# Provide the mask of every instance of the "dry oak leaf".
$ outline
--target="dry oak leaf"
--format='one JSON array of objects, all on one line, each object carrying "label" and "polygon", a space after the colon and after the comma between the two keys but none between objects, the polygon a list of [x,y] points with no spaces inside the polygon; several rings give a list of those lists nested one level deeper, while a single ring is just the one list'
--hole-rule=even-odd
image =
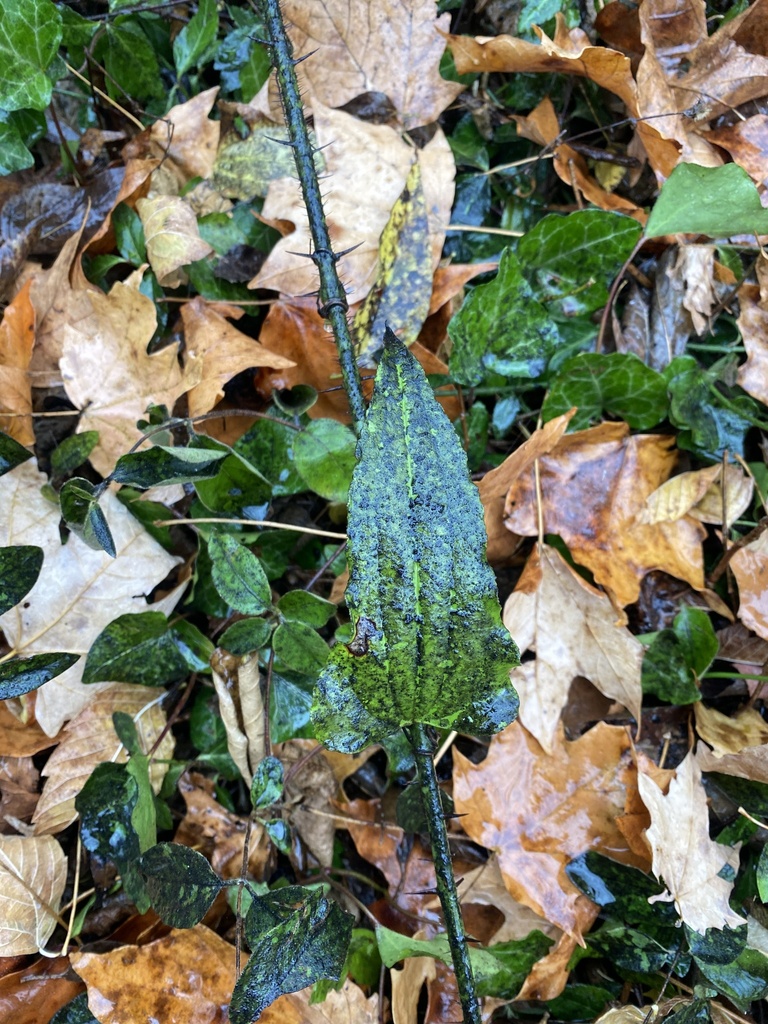
[{"label": "dry oak leaf", "polygon": [[[43,775],[47,777],[33,819],[36,835],[57,834],[76,819],[75,799],[97,765],[109,761],[120,763],[127,761],[128,753],[118,739],[112,720],[113,712],[120,711],[133,716],[143,752],[152,749],[166,723],[166,714],[158,703],[156,689],[128,683],[117,683],[97,692],[89,703],[64,729],[59,743],[43,768]],[[148,770],[154,791],[158,793],[168,768],[167,761],[172,759],[175,743],[172,733],[168,731],[157,748]]]},{"label": "dry oak leaf", "polygon": [[742,623],[764,639],[768,640],[768,531],[764,531],[751,543],[739,549],[732,558],[729,564],[738,585],[739,593],[739,604],[738,617]]},{"label": "dry oak leaf", "polygon": [[228,1017],[227,1009],[236,980],[234,947],[201,923],[192,928],[173,930],[166,936],[143,946],[125,945],[104,953],[70,953],[70,964],[87,985],[89,1009],[101,1024],[125,1024],[129,1021],[183,1022],[187,1024],[226,1024]]},{"label": "dry oak leaf", "polygon": [[504,604],[503,621],[514,637],[521,651],[536,650],[536,658],[525,662],[510,673],[520,698],[520,721],[548,753],[552,752],[562,711],[566,704],[571,683],[578,675],[588,679],[605,695],[623,704],[639,722],[642,699],[641,670],[644,648],[625,626],[617,623],[615,610],[608,597],[584,581],[554,549],[542,544],[535,547],[513,592]]},{"label": "dry oak leaf", "polygon": [[[637,521],[647,497],[669,478],[678,461],[673,438],[659,435],[630,435],[626,423],[605,423],[597,427],[563,436],[551,452],[538,458],[543,532],[561,535],[576,561],[591,570],[597,583],[601,584],[620,608],[638,599],[642,577],[657,568],[685,581],[698,590],[704,589],[702,542],[707,532],[701,524],[685,516],[676,522],[648,526]],[[511,531],[526,536],[538,536],[537,489],[533,469],[525,471],[511,487],[506,501],[505,524]]]},{"label": "dry oak leaf", "polygon": [[187,393],[188,411],[191,417],[210,411],[223,396],[225,384],[237,374],[249,368],[262,367],[281,369],[296,366],[293,361],[269,350],[257,341],[235,328],[226,318],[238,319],[243,311],[235,306],[221,305],[214,308],[199,296],[182,306],[181,315],[184,328],[185,345],[184,358],[185,366],[191,359],[202,366],[200,382]]},{"label": "dry oak leaf", "polygon": [[285,0],[283,10],[295,51],[299,56],[318,49],[323,57],[301,63],[298,72],[301,85],[310,95],[330,107],[340,107],[365,92],[380,92],[387,96],[396,110],[403,128],[407,130],[436,121],[464,87],[441,77],[439,68],[445,47],[444,34],[450,27],[450,13],[438,17],[435,0],[389,0],[385,3],[372,3],[368,0],[326,0],[322,3],[307,3],[302,0]]},{"label": "dry oak leaf", "polygon": [[6,307],[0,325],[0,429],[23,445],[32,445],[35,440],[31,417],[32,407],[31,384],[28,372],[35,340],[35,311],[30,299],[31,282],[29,280]]},{"label": "dry oak leaf", "polygon": [[[0,617],[0,626],[13,650],[22,655],[61,651],[85,655],[103,628],[121,614],[148,610],[145,596],[181,561],[165,552],[109,490],[100,499],[115,542],[116,558],[90,548],[74,535],[63,545],[59,536],[60,509],[40,493],[47,480],[32,460],[6,474],[0,492],[0,545],[36,544],[45,550],[41,575],[23,602]],[[65,721],[77,714],[105,684],[84,685],[81,680],[85,660],[83,656],[75,665],[37,690],[35,712],[38,724],[50,736],[55,736]],[[177,589],[150,608],[170,614],[181,592]]]},{"label": "dry oak leaf", "polygon": [[701,743],[697,744],[696,761],[702,771],[723,773],[764,783],[768,782],[768,725],[754,708],[746,707],[737,712],[733,717],[728,717],[713,709],[708,708],[700,702],[694,706],[697,732],[707,746]]},{"label": "dry oak leaf", "polygon": [[201,238],[196,217],[190,205],[179,196],[167,195],[158,195],[151,198],[139,198],[135,204],[144,229],[147,257],[160,285],[174,289],[187,281],[186,275],[181,268],[186,265],[203,259],[214,251],[212,246]]},{"label": "dry oak leaf", "polygon": [[51,837],[0,836],[0,957],[35,953],[42,949],[54,931],[67,877],[67,860],[59,843]]},{"label": "dry oak leaf", "polygon": [[[373,284],[378,260],[380,236],[403,189],[413,161],[413,150],[393,127],[369,124],[339,110],[332,110],[313,100],[314,129],[325,164],[324,196],[328,226],[335,252],[354,249],[339,261],[338,267],[350,304],[363,299]],[[268,289],[292,296],[312,295],[318,288],[317,271],[312,261],[295,254],[309,253],[312,247],[305,208],[294,178],[282,178],[271,181],[261,214],[267,220],[286,220],[295,225],[295,230],[278,241],[249,287]],[[433,267],[439,263],[453,199],[455,163],[445,135],[439,129],[418,155],[427,210]]]},{"label": "dry oak leaf", "polygon": [[362,989],[348,977],[340,990],[331,990],[322,1003],[311,1005],[312,986],[294,993],[281,996],[261,1013],[259,1018],[260,1024],[379,1024],[379,997],[377,992],[367,998]]},{"label": "dry oak leaf", "polygon": [[638,517],[638,521],[648,525],[660,522],[673,522],[688,514],[700,522],[723,525],[723,511],[728,525],[734,522],[748,509],[754,490],[754,480],[737,465],[727,464],[725,468],[725,488],[722,484],[723,464],[719,463],[701,470],[679,474],[669,479],[648,497]]},{"label": "dry oak leaf", "polygon": [[634,866],[643,862],[630,852],[614,821],[624,808],[626,792],[635,772],[627,730],[600,723],[574,742],[566,741],[561,726],[550,754],[518,722],[492,737],[486,759],[477,766],[454,749],[454,798],[457,812],[463,815],[462,825],[472,840],[497,853],[504,881],[513,897],[579,941],[597,915],[597,907],[579,892],[564,872],[569,861],[587,850],[605,851],[612,858]]},{"label": "dry oak leaf", "polygon": [[89,460],[104,477],[113,470],[116,462],[142,436],[136,424],[151,404],[166,405],[170,410],[179,396],[200,382],[202,366],[190,358],[182,373],[178,360],[178,344],[172,344],[150,355],[146,350],[156,328],[156,313],[154,303],[138,290],[143,271],[137,270],[124,282],[115,283],[108,295],[99,292],[87,293],[91,312],[63,326],[63,341],[60,365],[65,388],[71,401],[82,410],[78,431],[97,430],[101,437]]},{"label": "dry oak leaf", "polygon": [[741,287],[738,293],[740,313],[737,322],[747,354],[747,360],[738,370],[737,383],[761,403],[768,403],[768,259],[761,254],[757,257],[756,270],[758,286],[746,284]]},{"label": "dry oak leaf", "polygon": [[733,847],[726,847],[710,839],[707,800],[700,769],[693,754],[689,753],[678,767],[666,795],[648,775],[640,771],[638,775],[639,793],[650,814],[651,824],[646,833],[653,853],[652,872],[667,885],[667,892],[650,900],[673,901],[684,923],[701,935],[710,928],[739,927],[745,920],[730,909],[728,901],[734,883],[720,876],[723,868],[730,867],[732,879],[738,870],[740,843]]},{"label": "dry oak leaf", "polygon": [[423,984],[435,981],[437,976],[437,961],[430,957],[412,957],[406,959],[401,969],[392,969],[390,973],[392,992],[391,1008],[393,1024],[418,1024],[421,1019],[418,1010]]}]

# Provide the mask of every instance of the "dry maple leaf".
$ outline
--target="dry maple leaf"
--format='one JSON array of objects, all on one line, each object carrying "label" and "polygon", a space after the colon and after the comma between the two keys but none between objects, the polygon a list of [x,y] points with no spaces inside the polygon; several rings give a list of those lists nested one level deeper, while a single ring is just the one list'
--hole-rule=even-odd
[{"label": "dry maple leaf", "polygon": [[0,429],[24,445],[32,445],[35,440],[31,417],[32,407],[31,385],[28,371],[35,339],[34,327],[35,313],[30,298],[31,281],[28,281],[5,309],[0,327],[0,413],[14,414],[9,416],[0,415]]},{"label": "dry maple leaf", "polygon": [[0,836],[0,957],[5,957],[35,953],[44,947],[58,923],[56,918],[66,882],[67,872],[67,860],[58,842],[50,837]]},{"label": "dry maple leaf", "polygon": [[[127,761],[128,753],[117,738],[112,719],[114,712],[120,711],[133,716],[144,753],[152,749],[166,722],[166,715],[157,701],[157,689],[128,683],[117,683],[99,691],[84,709],[65,727],[59,744],[46,763],[43,773],[47,778],[33,818],[37,835],[58,833],[76,819],[75,799],[97,765],[109,761],[120,763]],[[158,746],[148,770],[154,791],[158,792],[168,768],[167,762],[173,755],[175,742],[169,730]]]},{"label": "dry maple leaf", "polygon": [[206,180],[212,174],[219,143],[221,122],[208,118],[219,90],[217,86],[195,96],[187,102],[174,106],[151,127],[149,134],[152,145],[152,155],[161,159],[164,169],[172,171],[179,188],[184,187],[192,178],[199,177]]},{"label": "dry maple leaf", "polygon": [[506,886],[511,895],[578,941],[597,915],[597,908],[566,878],[566,863],[586,850],[604,851],[614,859],[634,865],[640,862],[629,850],[614,821],[624,808],[626,791],[635,773],[627,730],[600,723],[575,741],[566,741],[561,727],[550,754],[517,722],[492,738],[486,759],[476,766],[454,749],[454,799],[465,830],[472,840],[497,853]]},{"label": "dry maple leaf", "polygon": [[116,462],[142,435],[136,425],[151,404],[164,405],[170,410],[179,396],[200,382],[202,367],[191,359],[182,373],[178,361],[178,344],[172,344],[151,355],[147,355],[147,346],[156,328],[155,304],[139,291],[142,273],[139,269],[124,282],[116,283],[107,296],[100,292],[88,293],[91,313],[63,326],[63,341],[60,368],[66,391],[73,403],[83,411],[77,431],[99,430],[99,442],[90,457],[91,464],[105,477],[112,471]]},{"label": "dry maple leaf", "polygon": [[697,590],[704,589],[702,541],[706,534],[702,525],[686,517],[674,522],[647,526],[638,520],[647,497],[669,478],[678,460],[673,438],[659,435],[630,435],[626,423],[605,423],[597,427],[565,435],[551,452],[539,458],[540,490],[531,469],[526,471],[512,484],[507,498],[505,521],[507,528],[520,535],[538,535],[537,492],[541,494],[541,515],[544,533],[560,534],[576,561],[591,570],[597,582],[603,586],[621,608],[638,600],[641,578],[655,568],[686,581]]},{"label": "dry maple leaf", "polygon": [[[110,491],[100,500],[115,542],[116,558],[90,548],[74,535],[62,545],[59,533],[60,509],[40,492],[48,480],[30,460],[7,474],[0,489],[0,545],[35,544],[44,550],[44,563],[39,579],[22,603],[0,617],[0,626],[14,651],[23,655],[61,651],[86,654],[103,628],[121,614],[148,609],[143,594],[150,592],[181,560],[168,554],[146,531]],[[63,723],[81,710],[105,684],[84,685],[81,681],[84,663],[84,658],[36,692],[35,714],[38,722],[48,735],[56,735]],[[151,609],[171,613],[180,593],[178,588]]]},{"label": "dry maple leaf", "polygon": [[[385,125],[369,124],[339,110],[333,110],[313,101],[314,130],[325,164],[324,194],[326,217],[336,253],[353,248],[339,263],[339,273],[350,303],[363,299],[373,283],[378,256],[380,236],[387,223],[392,208],[402,191],[414,158],[414,148],[404,142],[397,130]],[[272,181],[261,213],[264,219],[292,222],[296,230],[278,241],[249,287],[270,289],[294,296],[313,294],[318,288],[318,276],[312,261],[295,254],[311,252],[311,241],[305,208],[294,178],[282,178]],[[453,200],[455,165],[449,145],[440,128],[426,146],[418,152],[428,216],[433,266],[439,262]]]},{"label": "dry maple leaf", "polygon": [[642,701],[641,670],[644,648],[628,629],[617,623],[615,610],[607,597],[576,574],[557,551],[545,545],[535,547],[513,592],[506,601],[502,617],[522,652],[533,649],[538,655],[512,671],[511,677],[520,697],[520,720],[547,752],[551,752],[571,684],[576,675],[587,678],[605,695],[623,704],[639,722]]},{"label": "dry maple leaf", "polygon": [[696,729],[700,737],[708,747],[701,743],[697,744],[696,761],[702,771],[724,773],[763,783],[768,783],[768,726],[756,709],[749,707],[743,708],[731,718],[698,702],[694,707],[696,718]]},{"label": "dry maple leaf", "polygon": [[173,930],[166,936],[143,946],[121,946],[104,953],[70,953],[70,964],[87,985],[89,1010],[103,1024],[125,1024],[129,1021],[183,1022],[187,1024],[227,1024],[227,1009],[236,980],[234,947],[201,923],[192,928]]},{"label": "dry maple leaf", "polygon": [[709,818],[706,793],[702,783],[701,770],[690,752],[677,768],[666,795],[648,776],[640,772],[637,782],[640,794],[650,813],[651,824],[646,833],[653,852],[652,872],[667,885],[667,892],[651,900],[673,900],[682,920],[702,936],[708,928],[739,927],[745,920],[729,908],[728,900],[734,884],[719,874],[728,866],[732,879],[738,870],[740,843],[730,848],[717,843],[709,837]]},{"label": "dry maple leaf", "polygon": [[321,56],[299,64],[300,83],[310,96],[330,107],[340,107],[363,93],[376,92],[385,94],[392,103],[405,130],[434,122],[464,87],[441,77],[439,68],[445,47],[444,34],[450,27],[450,13],[438,17],[435,0],[390,0],[373,4],[368,0],[326,0],[322,3],[307,3],[303,0],[284,0],[283,11],[297,56],[319,49]]}]

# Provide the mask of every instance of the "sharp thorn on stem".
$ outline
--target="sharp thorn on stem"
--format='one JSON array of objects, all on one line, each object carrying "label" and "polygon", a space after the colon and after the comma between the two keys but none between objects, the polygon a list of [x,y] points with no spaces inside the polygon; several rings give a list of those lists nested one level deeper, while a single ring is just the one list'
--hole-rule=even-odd
[{"label": "sharp thorn on stem", "polygon": [[292,60],[293,65],[295,66],[301,63],[311,57],[318,52],[317,49],[315,49],[300,57],[294,57]]}]

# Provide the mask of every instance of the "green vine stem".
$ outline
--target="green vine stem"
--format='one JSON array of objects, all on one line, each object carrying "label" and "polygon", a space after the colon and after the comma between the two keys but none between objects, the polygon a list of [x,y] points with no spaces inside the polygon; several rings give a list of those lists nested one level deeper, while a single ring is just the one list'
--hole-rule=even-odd
[{"label": "green vine stem", "polygon": [[335,265],[342,254],[333,252],[325,217],[320,188],[314,161],[314,151],[304,117],[295,68],[292,46],[285,29],[278,0],[263,0],[263,8],[273,64],[276,74],[288,129],[315,250],[309,256],[318,268],[320,283],[318,295],[318,312],[331,324],[338,351],[342,375],[354,422],[358,430],[365,417],[365,403],[352,340],[347,319],[348,302]]},{"label": "green vine stem", "polygon": [[433,758],[433,749],[425,725],[415,725],[406,731],[414,755],[425,815],[427,820],[436,875],[436,886],[444,917],[465,1024],[482,1024],[481,1010],[470,960],[468,944],[453,870],[447,830]]}]

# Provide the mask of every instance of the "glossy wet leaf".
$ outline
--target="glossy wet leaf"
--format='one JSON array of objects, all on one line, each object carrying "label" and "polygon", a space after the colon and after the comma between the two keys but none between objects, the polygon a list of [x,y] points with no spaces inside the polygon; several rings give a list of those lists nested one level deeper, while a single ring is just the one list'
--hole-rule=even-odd
[{"label": "glossy wet leaf", "polygon": [[605,910],[610,916],[619,918],[631,924],[646,927],[675,926],[677,922],[677,913],[671,904],[664,902],[648,902],[662,893],[663,887],[657,880],[635,868],[618,862],[595,852],[589,851],[571,860],[566,869],[567,876],[586,895]]},{"label": "glossy wet leaf", "polygon": [[99,432],[94,430],[75,434],[63,440],[51,453],[51,465],[55,472],[63,475],[71,472],[86,462],[91,452],[99,441]]},{"label": "glossy wet leaf", "polygon": [[104,24],[105,31],[98,39],[92,51],[95,59],[101,61],[107,72],[106,89],[112,96],[120,96],[127,93],[139,101],[160,97],[164,94],[157,55],[153,46],[137,20],[128,16],[111,19]]},{"label": "glossy wet leaf", "polygon": [[48,0],[15,0],[0,7],[0,107],[10,111],[25,108],[44,110],[50,102],[53,84],[46,72],[57,51],[62,35],[62,16],[56,5]]},{"label": "glossy wet leaf", "polygon": [[87,992],[83,992],[58,1010],[51,1018],[49,1024],[100,1024],[89,1009]]},{"label": "glossy wet leaf", "polygon": [[[118,681],[132,682],[147,686],[161,686],[181,680],[193,670],[185,654],[193,638],[190,633],[197,634],[197,640],[213,649],[212,645],[190,624],[184,623],[183,635],[179,635],[175,626],[170,625],[165,615],[159,612],[141,612],[143,613],[122,615],[107,626],[94,641],[88,654],[83,674],[83,682]],[[199,671],[207,666],[205,662],[196,661],[194,668]]]},{"label": "glossy wet leaf", "polygon": [[312,627],[302,622],[289,620],[280,624],[275,631],[272,638],[272,645],[279,667],[311,677],[315,678],[328,661],[329,651],[327,644]]},{"label": "glossy wet leaf", "polygon": [[54,652],[39,654],[24,658],[14,658],[0,665],[0,700],[7,700],[36,689],[53,678],[63,673],[78,661],[80,655]]},{"label": "glossy wet leaf", "polygon": [[144,489],[160,484],[175,483],[214,478],[219,470],[221,461],[229,455],[228,451],[218,451],[195,448],[180,448],[157,445],[150,448],[122,456],[118,461],[111,477],[117,482]]},{"label": "glossy wet leaf", "polygon": [[0,432],[0,476],[33,457],[33,453],[5,433]]},{"label": "glossy wet leaf", "polygon": [[569,425],[571,430],[584,429],[607,413],[625,421],[636,430],[648,430],[665,419],[668,409],[667,387],[663,376],[649,367],[633,354],[623,353],[588,353],[584,352],[566,360],[551,383],[542,408],[542,418],[546,422],[576,406],[578,411]]},{"label": "glossy wet leaf", "polygon": [[44,553],[42,548],[32,545],[20,545],[0,548],[0,616],[20,602],[35,584],[43,564]]},{"label": "glossy wet leaf", "polygon": [[645,233],[648,238],[669,234],[684,233],[704,234],[714,238],[744,234],[751,235],[768,233],[768,212],[762,206],[756,186],[744,169],[735,162],[711,168],[684,161],[674,168],[664,183],[647,222]]},{"label": "glossy wet leaf", "polygon": [[642,231],[641,225],[632,218],[605,210],[588,209],[575,211],[568,215],[548,214],[520,239],[517,252],[522,263],[533,270],[538,286],[537,294],[549,309],[555,309],[564,316],[587,315],[604,306],[608,299],[608,287],[633,249]]},{"label": "glossy wet leaf", "polygon": [[164,842],[150,848],[139,858],[137,868],[142,877],[153,908],[165,923],[175,928],[191,928],[202,920],[224,885],[203,855],[185,845]]},{"label": "glossy wet leaf", "polygon": [[265,831],[271,841],[280,852],[287,856],[291,855],[292,848],[290,827],[282,818],[265,820],[262,822]]},{"label": "glossy wet leaf", "polygon": [[277,802],[282,795],[284,774],[282,762],[274,756],[267,756],[256,767],[250,789],[251,803],[254,809],[266,808]]},{"label": "glossy wet leaf", "polygon": [[296,436],[293,447],[296,468],[307,486],[328,501],[345,502],[355,464],[356,437],[350,429],[334,420],[320,419],[313,421]]},{"label": "glossy wet leaf", "polygon": [[208,541],[208,551],[212,565],[212,579],[217,591],[230,607],[243,614],[258,615],[265,611],[271,604],[271,593],[269,582],[257,557],[234,537],[227,534],[212,534]]},{"label": "glossy wet leaf", "polygon": [[612,919],[586,937],[592,953],[606,958],[624,970],[650,975],[676,964],[684,974],[690,961],[678,954],[684,941],[680,933],[671,928],[666,931],[652,933],[627,925],[623,922]]},{"label": "glossy wet leaf", "polygon": [[449,364],[452,377],[459,385],[476,386],[490,373],[498,373],[505,377],[536,379],[542,375],[560,340],[557,326],[545,308],[538,300],[523,273],[520,259],[508,248],[502,255],[497,275],[492,282],[474,288],[449,324],[448,331],[453,344]]},{"label": "glossy wet leaf", "polygon": [[736,928],[710,928],[702,935],[685,926],[685,932],[690,951],[697,963],[720,965],[731,963],[739,957],[747,945],[748,931],[748,926],[745,924]]},{"label": "glossy wet leaf", "polygon": [[[429,956],[435,958],[450,966],[453,964],[447,936],[442,934],[428,940],[413,939],[380,925],[376,929],[377,944],[383,963],[390,968],[408,957]],[[474,947],[470,947],[470,957],[474,974],[478,983],[486,986],[491,985],[496,976],[505,971],[502,962],[487,949]]]},{"label": "glossy wet leaf", "polygon": [[745,1014],[749,1011],[751,1003],[756,1000],[763,999],[768,995],[768,957],[763,952],[747,946],[734,962],[724,965],[700,963],[698,965],[704,977],[729,999]]},{"label": "glossy wet leaf", "polygon": [[306,490],[307,485],[295,465],[293,446],[298,431],[287,424],[283,425],[273,419],[259,419],[234,445],[234,449],[259,471],[271,485],[272,493],[275,497],[294,494]]},{"label": "glossy wet leaf", "polygon": [[299,590],[292,590],[283,595],[279,600],[277,606],[280,614],[289,620],[302,622],[313,628],[320,629],[336,614],[337,608],[333,603],[307,591]]},{"label": "glossy wet leaf", "polygon": [[535,963],[547,954],[554,943],[553,939],[538,931],[533,931],[523,939],[494,943],[487,948],[487,952],[501,963],[503,969],[487,981],[480,981],[478,985],[478,994],[482,996],[492,996],[505,999],[513,999],[517,995]]},{"label": "glossy wet leaf", "polygon": [[88,480],[76,477],[66,482],[60,493],[61,513],[67,527],[89,547],[95,550],[103,550],[112,557],[116,557],[115,545],[105,516],[99,504],[99,498],[96,487]]},{"label": "glossy wet leaf", "polygon": [[700,700],[699,682],[718,652],[719,644],[708,614],[701,609],[683,606],[670,627],[656,634],[645,654],[642,667],[642,684],[644,693],[651,693],[672,704],[687,704]]},{"label": "glossy wet leaf", "polygon": [[251,956],[233,992],[229,1013],[231,1024],[251,1024],[265,1008],[282,994],[297,991],[323,978],[338,979],[345,960],[354,919],[318,889],[312,890],[293,886],[254,899],[246,919],[246,939],[251,950]]},{"label": "glossy wet leaf", "polygon": [[336,644],[319,681],[313,713],[318,737],[333,749],[354,751],[405,726],[420,722],[471,732],[495,732],[515,718],[518,700],[507,675],[519,659],[516,646],[501,622],[495,579],[485,560],[485,533],[481,501],[467,474],[466,458],[456,434],[433,395],[419,364],[389,331],[360,443],[360,457],[350,490],[349,535],[350,580],[346,599],[357,634],[349,645]]},{"label": "glossy wet leaf", "polygon": [[241,656],[260,649],[266,645],[272,631],[272,625],[267,620],[260,618],[247,618],[233,624],[219,637],[218,645],[233,654]]},{"label": "glossy wet leaf", "polygon": [[195,480],[195,489],[202,503],[213,512],[237,518],[264,518],[272,492],[270,484],[255,467],[236,452],[221,461],[217,474],[211,478]]}]

